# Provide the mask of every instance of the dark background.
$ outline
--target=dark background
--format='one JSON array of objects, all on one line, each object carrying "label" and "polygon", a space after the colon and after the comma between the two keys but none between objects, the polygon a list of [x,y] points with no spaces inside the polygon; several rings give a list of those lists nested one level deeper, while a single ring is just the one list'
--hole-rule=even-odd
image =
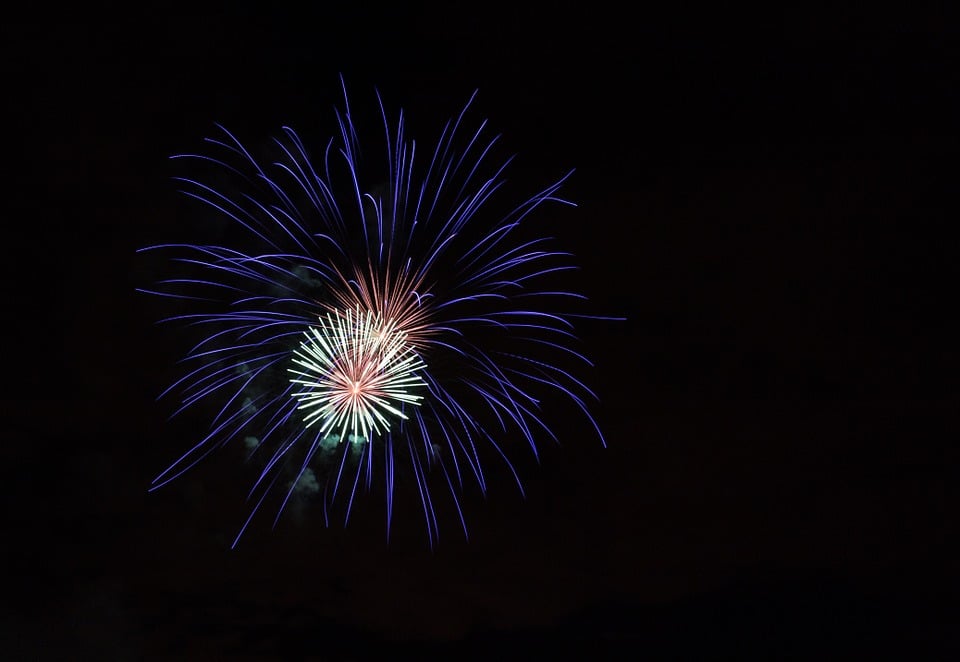
[{"label": "dark background", "polygon": [[[8,16],[3,30],[7,160],[4,242],[5,342],[3,485],[5,574],[0,656],[6,659],[357,659],[414,656],[439,659],[596,658],[948,659],[958,648],[956,513],[958,374],[956,295],[958,242],[952,233],[958,130],[957,22],[944,11],[722,10],[677,3],[630,12],[590,2],[529,9],[522,4],[419,8],[354,4],[264,10],[231,3],[67,9]],[[218,120],[256,144],[287,123],[319,139],[332,130],[330,108],[340,103],[339,74],[344,74],[355,107],[373,110],[375,85],[391,109],[404,108],[424,141],[479,88],[475,109],[519,156],[511,177],[537,185],[577,167],[566,193],[580,208],[560,213],[554,235],[578,254],[583,286],[597,310],[629,318],[583,332],[597,365],[588,379],[602,397],[596,412],[610,445],[605,449],[577,425],[563,426],[562,447],[546,445],[540,466],[521,460],[527,499],[507,480],[497,481],[487,502],[468,497],[470,542],[447,520],[437,549],[429,550],[414,501],[400,509],[389,546],[383,536],[382,505],[370,501],[347,529],[324,529],[310,513],[254,527],[235,552],[227,548],[244,516],[246,478],[226,452],[163,491],[147,495],[149,482],[196,433],[153,399],[172,374],[178,348],[170,331],[153,326],[155,309],[132,293],[145,274],[133,250],[192,227],[172,182],[169,154],[194,148]]]}]

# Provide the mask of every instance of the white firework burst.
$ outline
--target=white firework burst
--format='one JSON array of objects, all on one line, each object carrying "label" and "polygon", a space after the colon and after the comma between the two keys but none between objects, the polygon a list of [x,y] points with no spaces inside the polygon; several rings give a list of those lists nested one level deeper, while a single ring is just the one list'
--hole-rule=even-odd
[{"label": "white firework burst", "polygon": [[391,419],[408,419],[403,410],[404,405],[418,405],[423,397],[410,391],[427,386],[419,374],[426,366],[395,321],[386,320],[371,311],[364,313],[359,309],[319,317],[319,325],[308,328],[293,361],[299,367],[288,369],[295,376],[289,381],[302,387],[291,395],[299,402],[298,409],[305,411],[304,422],[308,427],[319,422],[321,434],[334,434],[341,441],[350,433],[352,437],[370,441],[374,434],[379,435],[390,429]]}]

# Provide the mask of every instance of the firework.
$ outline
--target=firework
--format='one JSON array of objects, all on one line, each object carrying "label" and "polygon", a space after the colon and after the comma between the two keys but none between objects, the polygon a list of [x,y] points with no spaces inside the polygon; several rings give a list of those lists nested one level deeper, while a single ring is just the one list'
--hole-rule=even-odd
[{"label": "firework", "polygon": [[260,465],[249,494],[253,506],[233,545],[271,493],[278,493],[277,518],[300,486],[309,485],[322,492],[324,520],[329,524],[334,503],[342,505],[345,524],[359,488],[385,487],[387,532],[389,536],[397,476],[405,473],[421,500],[430,544],[437,538],[438,522],[431,486],[438,483],[450,494],[465,535],[467,530],[460,503],[467,484],[487,490],[482,456],[493,450],[523,489],[506,451],[519,440],[536,454],[538,440],[556,438],[543,414],[543,401],[560,399],[576,406],[604,440],[586,404],[594,395],[575,373],[591,362],[577,349],[576,324],[588,316],[571,312],[585,297],[562,284],[574,266],[570,254],[552,248],[552,239],[537,231],[531,214],[546,203],[572,204],[557,195],[568,174],[515,205],[504,194],[509,158],[495,158],[499,136],[487,137],[485,120],[469,131],[464,128],[473,96],[426,151],[408,137],[403,111],[392,122],[377,94],[382,129],[374,132],[382,150],[378,169],[361,158],[361,127],[355,122],[344,90],[344,109],[335,111],[337,131],[318,153],[311,152],[295,131],[285,127],[266,158],[256,156],[222,125],[205,152],[172,157],[205,168],[206,175],[177,177],[183,193],[230,223],[218,242],[163,244],[141,249],[168,253],[171,276],[144,292],[178,299],[192,310],[165,318],[196,330],[199,338],[184,356],[185,373],[160,396],[179,391],[181,407],[208,410],[211,420],[209,431],[152,482],[151,491],[169,483],[228,441],[240,439]]},{"label": "firework", "polygon": [[300,408],[309,412],[304,418],[305,426],[321,420],[321,433],[340,427],[339,440],[346,439],[348,426],[354,437],[359,436],[366,440],[381,435],[390,428],[390,417],[408,418],[399,407],[405,404],[416,404],[424,396],[408,394],[408,387],[426,384],[417,373],[426,367],[423,361],[406,342],[406,335],[398,330],[395,320],[384,321],[370,310],[364,316],[358,308],[357,313],[334,318],[328,313],[326,322],[321,318],[318,328],[312,327],[304,333],[307,339],[303,341],[294,361],[300,369],[288,369],[297,377],[290,381],[303,387],[292,395],[301,402]]}]

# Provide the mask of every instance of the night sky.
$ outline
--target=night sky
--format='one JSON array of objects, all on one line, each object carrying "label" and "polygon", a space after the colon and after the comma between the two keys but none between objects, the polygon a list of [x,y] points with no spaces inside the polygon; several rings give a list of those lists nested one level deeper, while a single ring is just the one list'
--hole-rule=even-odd
[{"label": "night sky", "polygon": [[[945,659],[960,653],[956,508],[960,355],[956,309],[960,243],[953,234],[958,146],[958,22],[944,13],[812,11],[732,12],[677,3],[627,13],[591,2],[557,3],[549,10],[482,4],[414,9],[355,2],[286,9],[131,3],[126,10],[46,9],[6,22],[3,30],[7,160],[4,238],[5,347],[2,546],[6,557],[0,655],[2,659],[445,659],[848,659]],[[518,157],[508,175],[531,190],[577,169],[563,193],[580,206],[555,210],[550,233],[577,255],[579,282],[595,311],[628,320],[585,325],[582,336],[596,367],[584,376],[601,398],[594,411],[609,444],[605,450],[584,422],[556,411],[560,446],[545,439],[540,463],[515,452],[527,496],[493,466],[489,496],[466,495],[469,542],[449,512],[431,551],[413,485],[403,485],[388,545],[380,499],[363,498],[347,527],[324,528],[316,511],[292,512],[271,532],[269,516],[256,520],[235,551],[228,547],[248,511],[249,470],[229,447],[162,491],[147,494],[150,480],[198,437],[200,419],[168,419],[173,402],[154,400],[174,376],[182,344],[173,330],[153,324],[163,308],[133,291],[154,274],[134,250],[155,241],[195,239],[200,216],[177,194],[170,154],[195,149],[219,121],[256,146],[287,124],[320,141],[333,132],[342,73],[357,113],[379,131],[374,88],[392,111],[404,108],[415,136],[426,143],[477,89],[474,110]]]}]

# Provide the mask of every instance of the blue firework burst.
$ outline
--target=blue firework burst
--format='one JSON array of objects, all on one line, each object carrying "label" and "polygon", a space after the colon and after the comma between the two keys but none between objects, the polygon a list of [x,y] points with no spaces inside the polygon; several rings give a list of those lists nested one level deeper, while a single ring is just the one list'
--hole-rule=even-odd
[{"label": "blue firework burst", "polygon": [[485,121],[466,129],[473,96],[427,150],[408,137],[403,111],[392,121],[377,93],[382,128],[375,130],[379,158],[361,158],[361,128],[354,121],[345,90],[343,108],[335,110],[337,130],[319,152],[313,153],[294,130],[285,126],[265,157],[256,156],[222,125],[206,142],[206,152],[172,157],[202,168],[206,175],[176,177],[183,193],[230,223],[219,243],[168,243],[140,249],[168,254],[171,275],[142,292],[179,299],[192,309],[165,318],[196,330],[199,336],[184,356],[184,374],[161,395],[180,393],[178,413],[190,407],[209,410],[210,428],[202,438],[154,479],[150,489],[158,490],[230,440],[242,440],[260,465],[249,495],[252,505],[233,545],[270,494],[277,494],[276,520],[300,485],[321,491],[327,524],[338,506],[345,524],[359,488],[385,487],[387,535],[393,518],[395,485],[403,472],[419,496],[431,545],[437,539],[436,485],[451,497],[465,535],[468,529],[460,503],[467,484],[487,490],[483,458],[489,452],[503,462],[524,490],[507,452],[519,441],[536,455],[538,442],[557,438],[543,412],[544,401],[563,400],[579,410],[605,442],[587,404],[595,396],[576,373],[591,362],[577,349],[576,323],[589,316],[572,312],[585,297],[565,284],[576,265],[533,222],[534,213],[547,204],[572,205],[557,195],[570,172],[517,204],[504,194],[509,158],[494,158],[499,136],[488,136]]}]

